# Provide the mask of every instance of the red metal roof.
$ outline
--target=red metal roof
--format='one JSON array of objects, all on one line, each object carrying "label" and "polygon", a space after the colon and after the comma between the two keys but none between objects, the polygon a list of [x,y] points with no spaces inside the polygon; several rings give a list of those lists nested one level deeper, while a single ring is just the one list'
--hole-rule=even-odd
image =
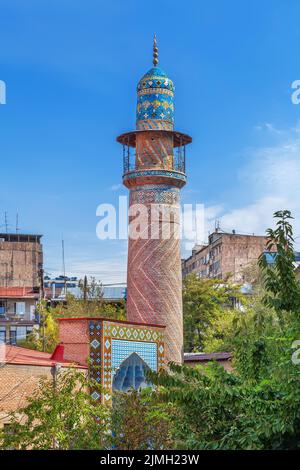
[{"label": "red metal roof", "polygon": [[64,367],[68,367],[73,366],[77,368],[85,368],[87,367],[76,364],[71,363],[63,360],[63,345],[58,345],[55,350],[52,354],[15,346],[0,344],[0,363],[5,363],[9,364],[22,365],[45,366],[51,367],[58,363]]},{"label": "red metal roof", "polygon": [[33,288],[31,287],[0,287],[0,297],[11,298],[39,298],[39,294],[35,292],[33,292]]}]

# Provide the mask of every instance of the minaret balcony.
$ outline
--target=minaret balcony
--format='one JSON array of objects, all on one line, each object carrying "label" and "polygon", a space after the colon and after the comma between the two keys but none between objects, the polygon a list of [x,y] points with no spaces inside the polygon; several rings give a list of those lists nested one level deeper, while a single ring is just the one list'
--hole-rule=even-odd
[{"label": "minaret balcony", "polygon": [[185,147],[192,139],[187,135],[172,131],[144,131],[143,134],[139,131],[135,131],[119,136],[116,140],[123,145],[123,181],[124,185],[130,188],[140,184],[149,184],[153,183],[160,184],[172,184],[180,188],[186,184],[186,160]]}]

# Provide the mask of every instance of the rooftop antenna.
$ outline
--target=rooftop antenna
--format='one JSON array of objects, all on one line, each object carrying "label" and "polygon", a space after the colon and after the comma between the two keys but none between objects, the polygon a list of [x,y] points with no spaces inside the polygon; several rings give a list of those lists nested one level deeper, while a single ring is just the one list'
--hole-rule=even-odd
[{"label": "rooftop antenna", "polygon": [[154,34],[153,45],[153,64],[155,68],[158,64],[158,52],[157,41],[156,34]]},{"label": "rooftop antenna", "polygon": [[17,211],[16,216],[16,233],[20,232],[19,231],[19,215]]},{"label": "rooftop antenna", "polygon": [[62,262],[63,274],[64,280],[65,294],[65,296],[67,292],[66,288],[67,288],[66,280],[65,263],[65,253],[64,244],[64,240],[62,237]]},{"label": "rooftop antenna", "polygon": [[5,210],[5,216],[4,214],[5,220],[5,228],[7,234],[8,232],[8,222],[7,213]]}]

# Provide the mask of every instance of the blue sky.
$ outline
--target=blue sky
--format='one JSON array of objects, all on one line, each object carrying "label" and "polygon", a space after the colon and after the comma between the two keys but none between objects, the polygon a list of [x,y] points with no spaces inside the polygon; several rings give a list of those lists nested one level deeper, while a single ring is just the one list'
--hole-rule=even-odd
[{"label": "blue sky", "polygon": [[5,81],[7,88],[7,105],[0,105],[0,155],[1,159],[0,212],[0,225],[4,223],[4,212],[7,211],[11,230],[15,230],[15,213],[19,213],[21,231],[43,233],[46,273],[55,274],[61,271],[61,237],[65,238],[67,274],[94,274],[105,282],[125,281],[126,275],[126,242],[98,240],[96,236],[96,208],[101,203],[117,204],[119,195],[125,195],[127,190],[120,187],[122,172],[122,149],[114,139],[119,134],[135,127],[136,83],[151,66],[152,37],[155,30],[158,38],[160,65],[175,82],[176,128],[193,136],[193,142],[187,153],[188,184],[181,194],[185,203],[205,203],[208,231],[218,217],[224,229],[261,234],[270,224],[273,210],[289,207],[296,216],[295,225],[296,235],[300,235],[300,107],[291,103],[291,82],[300,78],[298,45],[300,41],[299,17],[300,5],[298,0],[219,0],[162,1],[157,4],[132,0],[107,2],[100,0],[26,0],[0,0],[0,79]]}]

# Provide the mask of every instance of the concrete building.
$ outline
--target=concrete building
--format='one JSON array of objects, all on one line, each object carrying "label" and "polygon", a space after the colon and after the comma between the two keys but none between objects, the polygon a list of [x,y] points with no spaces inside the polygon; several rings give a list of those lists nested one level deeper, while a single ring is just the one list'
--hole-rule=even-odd
[{"label": "concrete building", "polygon": [[35,288],[40,286],[40,271],[43,265],[43,254],[41,242],[41,235],[15,234],[2,233],[0,236],[0,287],[27,287]]},{"label": "concrete building", "polygon": [[25,339],[27,334],[31,331],[37,319],[35,313],[35,307],[40,295],[43,261],[43,252],[41,242],[41,235],[16,234],[2,233],[0,236],[0,342],[15,344],[20,340]]},{"label": "concrete building", "polygon": [[209,236],[208,245],[195,246],[190,257],[182,261],[182,273],[183,277],[191,273],[195,274],[200,278],[218,278],[223,279],[229,275],[232,282],[243,283],[243,271],[245,267],[258,260],[258,256],[266,250],[267,237],[263,236],[249,235],[238,234],[234,232],[230,233],[216,231]]}]

